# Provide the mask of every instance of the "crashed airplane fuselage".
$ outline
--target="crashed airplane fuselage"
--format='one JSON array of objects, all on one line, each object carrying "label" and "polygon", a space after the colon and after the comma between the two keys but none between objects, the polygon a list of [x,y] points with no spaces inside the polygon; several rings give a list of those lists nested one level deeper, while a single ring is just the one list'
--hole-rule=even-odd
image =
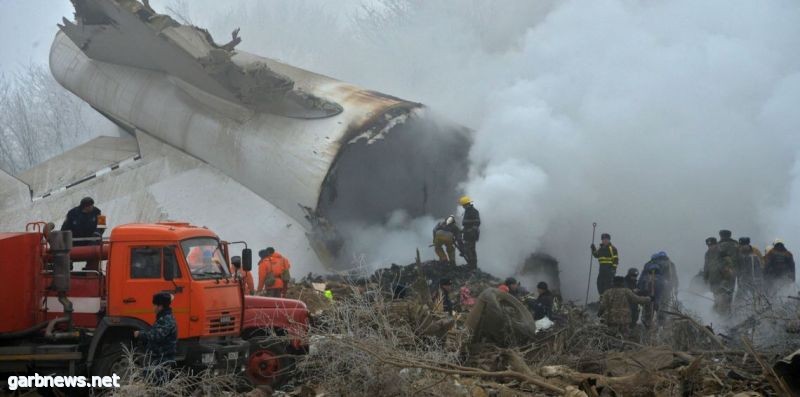
[{"label": "crashed airplane fuselage", "polygon": [[[217,46],[205,30],[177,23],[166,15],[157,14],[149,5],[130,0],[73,0],[76,10],[75,21],[64,20],[51,48],[50,67],[58,82],[135,137],[140,147],[169,146],[152,152],[199,159],[198,167],[210,168],[265,200],[252,208],[269,214],[269,221],[259,227],[270,230],[266,235],[240,237],[272,238],[257,244],[312,247],[311,261],[335,263],[337,257],[347,262],[347,237],[336,232],[336,223],[352,221],[370,224],[383,222],[394,210],[403,209],[412,216],[448,214],[455,206],[459,183],[465,179],[470,138],[467,129],[432,120],[423,105],[361,88],[266,58],[234,50],[240,39],[235,31],[231,43]],[[220,201],[222,186],[175,186],[193,190],[192,195],[178,211],[174,204],[155,203],[159,217],[193,217],[193,208],[202,213],[212,210],[229,212],[228,225],[207,224],[224,233],[234,225],[252,221],[254,217],[228,210],[238,202]],[[97,195],[98,204],[159,184],[159,177],[133,178],[125,188],[112,188],[115,178],[121,180],[127,171],[122,169],[103,176],[104,180],[83,187],[84,193]],[[64,208],[57,193],[29,204],[36,214],[54,214],[45,207]],[[142,214],[133,221],[152,221],[153,212],[136,208],[136,200],[129,199],[118,210]],[[302,226],[303,233],[283,233],[289,223]],[[302,244],[284,240],[300,237],[310,240]]]}]

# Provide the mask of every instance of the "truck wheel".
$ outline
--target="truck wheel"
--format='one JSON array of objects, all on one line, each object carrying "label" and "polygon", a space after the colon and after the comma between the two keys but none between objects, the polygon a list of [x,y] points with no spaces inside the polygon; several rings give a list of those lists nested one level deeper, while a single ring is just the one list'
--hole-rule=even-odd
[{"label": "truck wheel", "polygon": [[115,374],[123,378],[125,378],[129,369],[128,356],[127,358],[121,344],[117,344],[116,346],[112,345],[107,348],[100,356],[96,357],[92,365],[91,372],[92,376],[110,376]]},{"label": "truck wheel", "polygon": [[278,387],[284,384],[287,380],[294,367],[294,359],[291,355],[287,353],[285,343],[280,341],[270,341],[266,339],[250,339],[250,348],[247,366],[245,373],[248,380],[254,385],[268,385],[274,388]]}]

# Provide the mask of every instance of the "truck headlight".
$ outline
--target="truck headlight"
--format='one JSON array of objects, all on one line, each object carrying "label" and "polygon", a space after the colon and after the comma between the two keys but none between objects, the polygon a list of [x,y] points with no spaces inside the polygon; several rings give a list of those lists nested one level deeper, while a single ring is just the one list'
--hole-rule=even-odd
[{"label": "truck headlight", "polygon": [[213,352],[209,353],[203,353],[201,356],[201,360],[203,364],[210,365],[215,363],[215,356]]}]

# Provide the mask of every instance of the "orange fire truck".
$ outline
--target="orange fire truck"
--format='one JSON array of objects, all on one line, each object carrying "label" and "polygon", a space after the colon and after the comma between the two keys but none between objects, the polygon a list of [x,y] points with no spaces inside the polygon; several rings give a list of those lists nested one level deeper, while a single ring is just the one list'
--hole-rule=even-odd
[{"label": "orange fire truck", "polygon": [[[119,371],[124,362],[124,346],[133,346],[133,331],[148,328],[156,320],[150,300],[156,292],[168,292],[174,296],[172,306],[178,329],[177,364],[196,370],[243,371],[253,383],[264,384],[280,382],[288,364],[287,355],[301,354],[306,350],[304,341],[309,319],[306,305],[296,300],[244,295],[242,283],[232,275],[228,266],[230,243],[221,240],[209,229],[179,222],[122,225],[113,229],[108,239],[95,241],[89,245],[73,246],[70,232],[53,231],[43,222],[28,224],[24,233],[0,233],[0,311],[0,373],[13,374],[109,375]],[[252,267],[252,252],[245,246],[242,255],[242,265],[245,271]],[[101,265],[87,266],[96,270],[71,270],[82,262]]]}]

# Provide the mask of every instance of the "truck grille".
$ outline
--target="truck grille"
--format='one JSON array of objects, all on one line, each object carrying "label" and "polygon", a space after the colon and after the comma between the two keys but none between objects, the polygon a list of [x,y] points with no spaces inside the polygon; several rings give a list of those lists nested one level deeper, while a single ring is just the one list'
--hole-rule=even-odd
[{"label": "truck grille", "polygon": [[240,326],[240,319],[235,312],[227,310],[208,311],[206,318],[208,333],[211,334],[216,334],[237,333]]}]

